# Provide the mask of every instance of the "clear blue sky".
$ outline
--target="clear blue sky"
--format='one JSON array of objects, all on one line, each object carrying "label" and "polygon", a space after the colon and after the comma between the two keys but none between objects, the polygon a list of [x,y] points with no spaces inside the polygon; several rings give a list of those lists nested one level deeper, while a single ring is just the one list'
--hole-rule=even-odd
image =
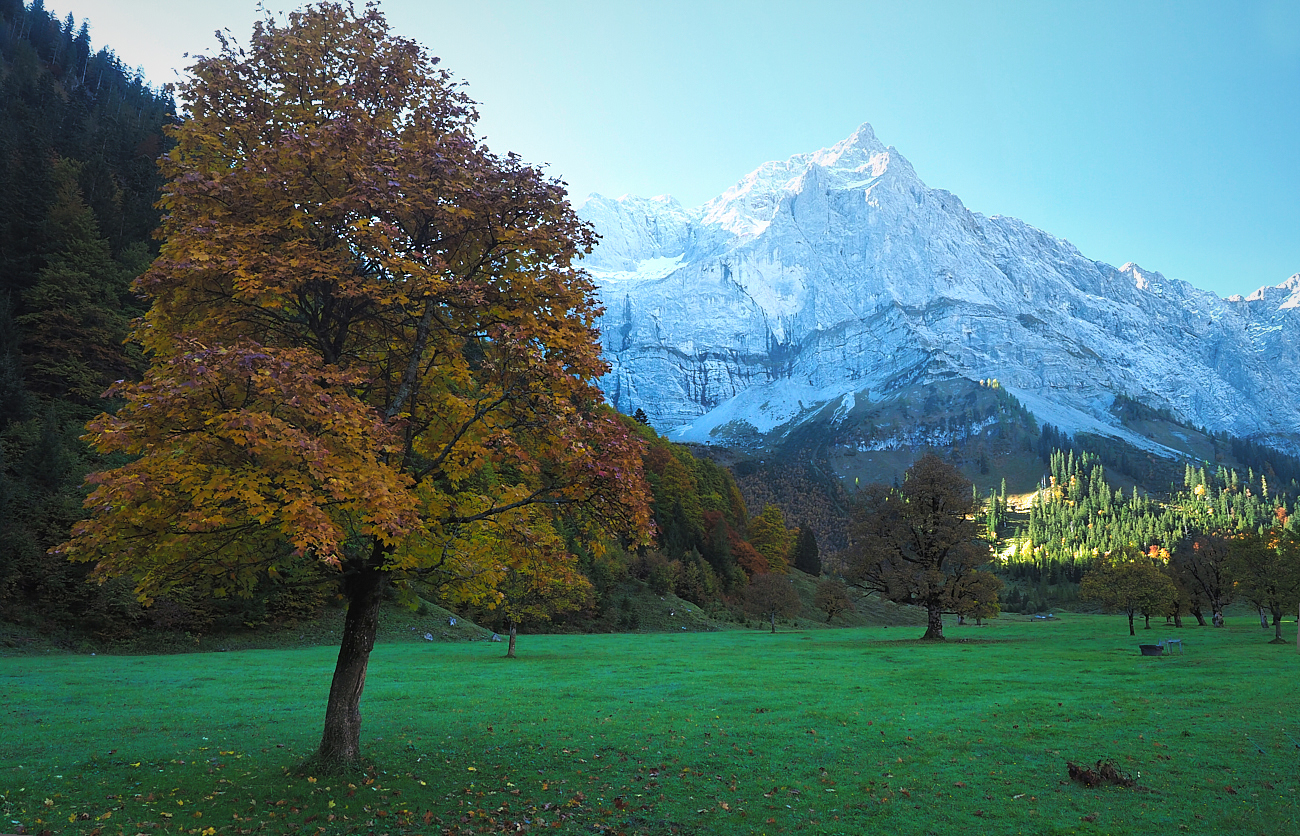
[{"label": "clear blue sky", "polygon": [[[897,147],[928,185],[953,191],[974,211],[1015,216],[1074,243],[1086,256],[1118,265],[1129,260],[1227,296],[1280,282],[1300,270],[1300,0],[1016,2],[686,0],[385,0],[382,5],[395,31],[420,41],[463,81],[481,108],[480,132],[497,152],[514,151],[568,181],[573,195],[672,194],[691,207],[715,196],[764,161],[827,147],[869,121],[882,141]],[[46,0],[47,8],[90,20],[93,38],[158,84],[175,78],[184,52],[210,52],[219,26],[245,41],[257,13],[255,0]],[[264,0],[271,11],[296,7],[285,0]]]}]

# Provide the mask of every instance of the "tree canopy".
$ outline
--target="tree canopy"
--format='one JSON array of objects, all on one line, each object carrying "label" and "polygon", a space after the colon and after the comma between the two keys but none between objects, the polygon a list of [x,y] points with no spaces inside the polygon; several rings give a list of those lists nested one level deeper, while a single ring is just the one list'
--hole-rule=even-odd
[{"label": "tree canopy", "polygon": [[793,617],[800,612],[802,604],[801,599],[788,573],[772,573],[755,574],[744,592],[745,611],[770,620],[771,632],[776,633],[775,621],[777,617]]},{"label": "tree canopy", "polygon": [[1126,547],[1105,556],[1083,577],[1080,586],[1080,594],[1084,599],[1098,601],[1107,611],[1126,613],[1131,637],[1135,635],[1133,619],[1139,611],[1148,615],[1166,610],[1174,600],[1177,593],[1174,583],[1148,554],[1134,547]]},{"label": "tree canopy", "polygon": [[605,406],[593,381],[607,369],[598,351],[594,285],[573,263],[594,240],[567,202],[563,186],[513,155],[495,156],[474,138],[474,103],[419,45],[393,34],[379,9],[324,2],[257,24],[246,48],[224,38],[218,55],[199,59],[179,91],[190,117],[171,131],[176,147],[165,157],[161,254],[135,286],[152,304],[134,335],[151,357],[143,380],[113,387],[124,407],[89,424],[89,437],[101,452],[127,454],[130,463],[92,476],[87,519],[64,550],[78,560],[93,561],[97,577],[131,576],[143,601],[182,585],[219,595],[246,594],[260,577],[308,562],[339,588],[349,607],[319,755],[326,762],[349,762],[359,758],[360,694],[384,586],[417,578],[460,600],[495,601],[512,553],[502,542],[553,537],[556,518],[593,544],[609,529],[639,541],[649,536],[649,510],[638,441]]},{"label": "tree canopy", "polygon": [[1271,613],[1275,634],[1273,642],[1284,643],[1281,634],[1281,621],[1283,614],[1295,611],[1300,602],[1300,535],[1279,525],[1260,534],[1251,532],[1240,534],[1229,541],[1227,562],[1230,574],[1242,596],[1260,609]]},{"label": "tree canopy", "polygon": [[990,557],[988,546],[979,539],[971,485],[955,467],[928,453],[907,469],[902,487],[895,489],[882,485],[869,485],[857,507],[851,530],[851,543],[846,556],[846,579],[855,586],[894,602],[922,607],[927,611],[926,639],[943,640],[942,613],[967,609],[963,602],[972,590],[996,590],[996,584],[975,582]]}]

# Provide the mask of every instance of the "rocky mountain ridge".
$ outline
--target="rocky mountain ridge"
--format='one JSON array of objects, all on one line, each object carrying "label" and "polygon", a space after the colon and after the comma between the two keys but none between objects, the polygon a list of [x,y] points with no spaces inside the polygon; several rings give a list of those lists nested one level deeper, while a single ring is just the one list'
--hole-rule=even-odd
[{"label": "rocky mountain ridge", "polygon": [[602,323],[604,348],[613,370],[601,381],[609,400],[626,413],[643,408],[657,428],[680,440],[713,443],[776,438],[815,414],[840,415],[927,380],[995,378],[1039,418],[1066,429],[1114,435],[1150,449],[1155,443],[1120,425],[1111,408],[1117,394],[1140,401],[1194,425],[1260,440],[1294,453],[1300,447],[1300,273],[1276,286],[1227,299],[1129,263],[1118,268],[1089,259],[1067,242],[1013,218],[971,213],[954,194],[926,186],[898,150],[882,144],[866,124],[831,148],[762,165],[717,198],[691,211],[669,197],[607,199],[594,194],[579,211],[603,237],[584,265],[597,281],[606,310]]}]

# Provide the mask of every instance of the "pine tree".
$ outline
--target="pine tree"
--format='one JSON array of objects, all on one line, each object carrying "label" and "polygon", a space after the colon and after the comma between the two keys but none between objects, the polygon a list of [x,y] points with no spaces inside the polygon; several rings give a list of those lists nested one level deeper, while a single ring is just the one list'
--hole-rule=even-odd
[{"label": "pine tree", "polygon": [[816,578],[821,575],[822,565],[818,546],[814,531],[806,521],[800,523],[793,553],[793,561],[795,568]]},{"label": "pine tree", "polygon": [[59,248],[50,256],[35,285],[22,295],[26,313],[17,320],[23,335],[23,354],[29,389],[49,397],[68,398],[84,404],[94,404],[113,381],[129,377],[134,368],[123,347],[129,324],[129,312],[123,304],[131,277],[127,269],[112,258],[108,243],[99,233],[95,216],[82,198],[76,177],[81,167],[71,160],[58,160],[54,167],[57,194],[49,215],[50,237]]}]

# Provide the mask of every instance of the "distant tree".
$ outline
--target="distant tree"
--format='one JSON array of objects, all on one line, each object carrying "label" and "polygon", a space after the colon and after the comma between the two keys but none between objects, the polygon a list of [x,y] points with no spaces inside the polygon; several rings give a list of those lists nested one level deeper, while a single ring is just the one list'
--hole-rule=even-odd
[{"label": "distant tree", "polygon": [[709,515],[711,524],[704,545],[703,555],[719,577],[731,577],[731,567],[736,564],[732,552],[732,543],[731,530],[722,514],[718,513]]},{"label": "distant tree", "polygon": [[815,592],[814,605],[820,610],[826,613],[828,623],[838,614],[849,611],[853,608],[853,602],[842,583],[826,577],[819,582]]},{"label": "distant tree", "polygon": [[819,577],[822,570],[821,560],[818,545],[814,532],[806,521],[805,521],[800,523],[792,554],[792,562],[797,569],[815,577]]},{"label": "distant tree", "polygon": [[19,335],[12,314],[11,301],[7,295],[0,295],[0,430],[28,416],[31,400],[25,386],[19,343]]},{"label": "distant tree", "polygon": [[1276,527],[1266,530],[1263,534],[1247,533],[1231,539],[1229,546],[1228,569],[1243,596],[1262,611],[1271,612],[1275,635],[1271,643],[1284,643],[1281,634],[1281,620],[1284,613],[1294,612],[1300,603],[1300,535],[1292,530]]},{"label": "distant tree", "polygon": [[733,591],[743,586],[749,576],[770,572],[770,567],[766,559],[732,527],[721,511],[706,511],[704,515],[708,532],[702,552],[705,558],[726,590]]},{"label": "distant tree", "polygon": [[698,551],[692,550],[685,553],[681,561],[681,569],[677,579],[675,592],[679,597],[703,607],[709,603],[718,599],[721,590],[716,574],[711,567],[703,558]]},{"label": "distant tree", "polygon": [[[771,569],[766,559],[746,541],[735,537],[731,543],[730,550],[734,560],[734,566],[743,571],[741,575],[753,576],[770,573]],[[740,578],[733,571],[733,587],[737,585]]]},{"label": "distant tree", "polygon": [[1114,552],[1103,558],[1083,576],[1080,587],[1080,594],[1083,599],[1097,601],[1108,611],[1126,613],[1131,637],[1135,635],[1133,620],[1138,612],[1150,613],[1163,611],[1176,594],[1174,584],[1145,552],[1131,547]]},{"label": "distant tree", "polygon": [[67,399],[83,404],[95,404],[112,382],[137,374],[122,347],[133,311],[123,305],[136,271],[112,259],[108,241],[100,235],[95,215],[83,200],[77,179],[81,166],[73,161],[60,159],[53,166],[57,193],[48,218],[50,234],[58,249],[48,257],[35,285],[22,294],[25,312],[16,322],[24,333],[23,356],[30,390],[46,396]]},{"label": "distant tree", "polygon": [[656,549],[648,549],[638,556],[633,565],[632,574],[639,579],[645,581],[652,591],[661,596],[675,593],[681,566],[680,561],[670,559],[662,552]]},{"label": "distant tree", "polygon": [[962,618],[974,618],[977,625],[982,624],[983,620],[995,618],[1000,614],[1000,593],[1004,586],[1003,581],[991,572],[979,571],[969,573],[953,584],[951,609]]},{"label": "distant tree", "polygon": [[789,567],[787,558],[791,551],[792,541],[792,533],[786,528],[783,514],[777,506],[768,503],[764,508],[762,513],[749,521],[749,536],[748,541],[766,560],[771,572],[786,573]]},{"label": "distant tree", "polygon": [[643,425],[649,425],[649,419],[643,408],[638,408],[635,412],[633,417],[636,422]]},{"label": "distant tree", "polygon": [[771,624],[771,632],[776,633],[775,621],[777,617],[791,617],[797,615],[801,608],[801,600],[792,580],[788,574],[767,573],[755,575],[750,581],[744,592],[745,608],[748,613],[769,619]]},{"label": "distant tree", "polygon": [[726,539],[718,540],[712,536],[720,518],[732,532],[745,529],[747,514],[743,498],[730,472],[706,458],[695,458],[685,446],[671,443],[659,436],[651,427],[639,424],[633,419],[628,424],[647,444],[643,466],[653,494],[655,520],[659,533],[659,544],[670,558],[681,558],[691,549],[700,550],[729,589],[735,576],[724,563],[734,563],[730,555],[718,552],[730,547]]},{"label": "distant tree", "polygon": [[1202,601],[1210,609],[1213,625],[1221,628],[1224,624],[1223,610],[1235,597],[1234,585],[1228,571],[1231,541],[1227,538],[1212,534],[1202,534],[1186,538],[1179,542],[1173,551],[1170,566],[1177,583],[1186,588],[1190,611],[1195,615],[1200,625],[1204,626],[1205,622],[1200,607]]},{"label": "distant tree", "polygon": [[903,483],[897,490],[880,484],[868,486],[855,509],[851,532],[852,541],[846,555],[846,579],[858,588],[879,594],[883,599],[924,608],[927,613],[927,628],[923,639],[943,640],[942,613],[951,612],[957,591],[972,582],[969,577],[990,559],[988,545],[979,538],[978,526],[973,518],[972,485],[951,465],[929,453],[907,469]]},{"label": "distant tree", "polygon": [[1183,625],[1182,616],[1187,613],[1196,615],[1201,626],[1204,626],[1203,609],[1204,598],[1200,590],[1194,586],[1188,584],[1186,579],[1175,569],[1172,559],[1159,568],[1172,581],[1174,588],[1174,595],[1168,603],[1164,612],[1166,623],[1172,618],[1175,627],[1180,629]]},{"label": "distant tree", "polygon": [[552,531],[548,532],[546,520],[535,520],[528,526],[504,532],[498,547],[499,553],[506,558],[507,567],[496,587],[500,600],[498,605],[507,621],[508,633],[507,658],[516,658],[516,643],[519,624],[545,622],[557,614],[578,609],[591,600],[592,586],[586,577],[577,569],[577,557],[569,552],[560,538]]}]

